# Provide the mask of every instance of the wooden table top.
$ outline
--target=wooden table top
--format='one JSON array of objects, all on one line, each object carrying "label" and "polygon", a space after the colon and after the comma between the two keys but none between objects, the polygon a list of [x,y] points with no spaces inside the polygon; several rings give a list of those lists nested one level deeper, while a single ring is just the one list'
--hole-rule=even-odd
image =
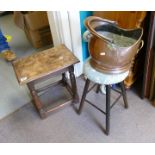
[{"label": "wooden table top", "polygon": [[20,84],[24,84],[37,79],[44,76],[48,75],[51,73],[58,71],[62,69],[70,66],[79,62],[79,61],[74,55],[66,46],[62,44],[53,48],[48,49],[41,52],[36,53],[24,58],[21,58],[13,62],[13,67],[16,74],[17,79],[19,83]]}]

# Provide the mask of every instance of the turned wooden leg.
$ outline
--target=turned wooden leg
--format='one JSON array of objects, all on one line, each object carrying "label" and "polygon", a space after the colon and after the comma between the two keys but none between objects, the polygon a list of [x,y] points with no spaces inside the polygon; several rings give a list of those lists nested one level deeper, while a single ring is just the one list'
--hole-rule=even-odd
[{"label": "turned wooden leg", "polygon": [[34,85],[33,83],[28,83],[27,85],[30,91],[33,101],[34,106],[35,106],[37,111],[39,112],[40,116],[42,119],[47,117],[45,110],[44,111],[43,106],[40,100],[39,99],[39,98],[35,90]]},{"label": "turned wooden leg", "polygon": [[63,85],[66,86],[67,86],[68,83],[67,82],[66,74],[64,73],[62,73],[62,77]]},{"label": "turned wooden leg", "polygon": [[72,87],[73,97],[73,101],[74,103],[78,103],[79,102],[79,98],[78,94],[77,89],[76,81],[74,73],[74,68],[72,65],[69,69],[70,78]]},{"label": "turned wooden leg", "polygon": [[123,97],[124,103],[125,108],[128,108],[127,96],[126,93],[124,82],[121,82],[120,84]]},{"label": "turned wooden leg", "polygon": [[88,89],[89,88],[90,80],[88,78],[85,83],[85,88],[84,86],[83,94],[81,100],[79,109],[78,113],[81,114],[84,104],[84,103]]}]

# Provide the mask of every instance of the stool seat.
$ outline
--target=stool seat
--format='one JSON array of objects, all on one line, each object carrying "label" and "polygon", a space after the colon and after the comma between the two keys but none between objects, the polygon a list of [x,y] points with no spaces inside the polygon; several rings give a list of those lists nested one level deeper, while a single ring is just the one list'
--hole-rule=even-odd
[{"label": "stool seat", "polygon": [[130,71],[123,72],[125,73],[113,74],[109,74],[101,72],[98,71],[93,68],[90,63],[90,58],[88,58],[85,63],[84,66],[84,73],[88,79],[89,79],[95,83],[102,84],[106,85],[119,83],[121,82],[128,76],[129,72]]}]

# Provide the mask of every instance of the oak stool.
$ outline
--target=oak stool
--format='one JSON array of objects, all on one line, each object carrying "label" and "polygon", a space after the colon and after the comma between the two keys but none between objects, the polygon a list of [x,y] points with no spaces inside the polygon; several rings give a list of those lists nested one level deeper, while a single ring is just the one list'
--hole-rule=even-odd
[{"label": "oak stool", "polygon": [[[41,52],[36,53],[24,58],[21,58],[13,62],[13,67],[19,84],[27,84],[34,102],[33,103],[39,113],[41,118],[43,118],[47,117],[47,114],[67,104],[72,102],[76,103],[79,99],[77,91],[76,81],[74,73],[74,64],[78,63],[79,61],[73,54],[65,45],[61,44],[61,45],[45,50]],[[64,103],[59,104],[53,107],[49,106],[51,105],[45,107],[43,103],[39,98],[39,94],[47,91],[52,87],[57,86],[57,85],[65,87],[71,95],[71,99]],[[38,89],[36,88],[36,84],[41,84],[39,83],[44,82],[57,75],[62,75],[62,79],[61,80],[56,82],[57,83],[51,83],[45,86]],[[69,72],[70,82],[72,84],[69,84],[66,77],[66,72],[68,71]]]}]

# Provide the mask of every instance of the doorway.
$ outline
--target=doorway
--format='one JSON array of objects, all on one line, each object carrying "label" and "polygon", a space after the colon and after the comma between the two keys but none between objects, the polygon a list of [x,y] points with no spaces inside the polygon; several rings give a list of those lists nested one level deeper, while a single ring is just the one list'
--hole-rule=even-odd
[{"label": "doorway", "polygon": [[[12,65],[11,63],[4,60],[5,59],[0,58],[0,72],[1,70],[0,77],[0,91],[1,95],[0,102],[0,119],[1,119],[15,111],[24,105],[30,102],[31,98],[30,99],[29,93],[26,86],[19,86],[13,70]],[[8,12],[4,12],[0,14],[0,27],[4,35],[8,35],[12,37],[11,42],[10,40],[9,45],[12,51],[16,54],[17,58],[21,58],[46,49],[54,46],[53,45],[53,44],[46,45],[39,48],[36,48],[28,38],[24,31],[16,25],[13,19],[14,14],[13,10]]]}]

